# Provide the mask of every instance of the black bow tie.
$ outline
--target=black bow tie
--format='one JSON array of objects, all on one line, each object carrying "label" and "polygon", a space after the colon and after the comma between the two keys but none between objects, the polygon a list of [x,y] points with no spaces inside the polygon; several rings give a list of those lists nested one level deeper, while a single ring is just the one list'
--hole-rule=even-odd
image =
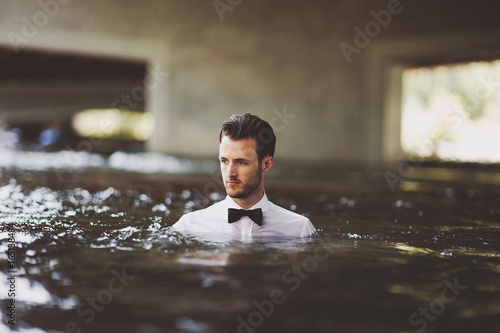
[{"label": "black bow tie", "polygon": [[249,210],[239,209],[229,208],[228,211],[228,222],[231,223],[235,222],[242,218],[243,216],[247,216],[260,226],[262,226],[263,217],[262,210],[263,209],[257,208],[259,209]]}]

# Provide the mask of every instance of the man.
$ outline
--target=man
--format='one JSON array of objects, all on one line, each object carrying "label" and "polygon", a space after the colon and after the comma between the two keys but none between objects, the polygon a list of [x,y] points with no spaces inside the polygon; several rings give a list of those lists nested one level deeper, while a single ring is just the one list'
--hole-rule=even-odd
[{"label": "man", "polygon": [[246,113],[242,115],[233,115],[230,120],[223,123],[219,135],[219,157],[222,176],[227,195],[225,199],[207,208],[186,214],[174,225],[173,229],[182,233],[228,235],[237,235],[245,238],[257,236],[306,237],[316,234],[316,230],[308,218],[275,205],[268,200],[264,188],[264,177],[274,164],[274,155],[276,140],[273,130],[269,123],[250,113]]}]

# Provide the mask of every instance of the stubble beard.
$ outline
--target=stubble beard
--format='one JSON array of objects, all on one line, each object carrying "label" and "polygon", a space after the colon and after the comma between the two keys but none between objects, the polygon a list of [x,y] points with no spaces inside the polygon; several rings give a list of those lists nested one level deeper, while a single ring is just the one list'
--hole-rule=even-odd
[{"label": "stubble beard", "polygon": [[[227,193],[231,198],[238,199],[243,199],[247,198],[260,186],[262,178],[261,176],[262,174],[262,167],[259,163],[259,167],[256,173],[249,182],[243,185],[243,189],[242,190],[235,193],[231,194],[228,189],[226,189]],[[230,178],[230,180],[235,180],[237,179]]]}]

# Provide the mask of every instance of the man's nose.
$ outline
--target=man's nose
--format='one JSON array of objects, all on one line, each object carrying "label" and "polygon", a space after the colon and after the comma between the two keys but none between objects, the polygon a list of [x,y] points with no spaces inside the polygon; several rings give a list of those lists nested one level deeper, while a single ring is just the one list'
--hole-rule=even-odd
[{"label": "man's nose", "polygon": [[230,163],[228,170],[228,174],[230,177],[237,176],[237,169],[234,163]]}]

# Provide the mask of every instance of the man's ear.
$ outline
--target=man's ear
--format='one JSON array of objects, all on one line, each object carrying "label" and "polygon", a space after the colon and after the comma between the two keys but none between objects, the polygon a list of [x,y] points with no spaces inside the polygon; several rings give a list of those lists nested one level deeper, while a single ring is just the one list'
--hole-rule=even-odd
[{"label": "man's ear", "polygon": [[274,163],[274,157],[269,155],[265,157],[262,162],[262,168],[263,172],[266,172],[270,170]]}]

